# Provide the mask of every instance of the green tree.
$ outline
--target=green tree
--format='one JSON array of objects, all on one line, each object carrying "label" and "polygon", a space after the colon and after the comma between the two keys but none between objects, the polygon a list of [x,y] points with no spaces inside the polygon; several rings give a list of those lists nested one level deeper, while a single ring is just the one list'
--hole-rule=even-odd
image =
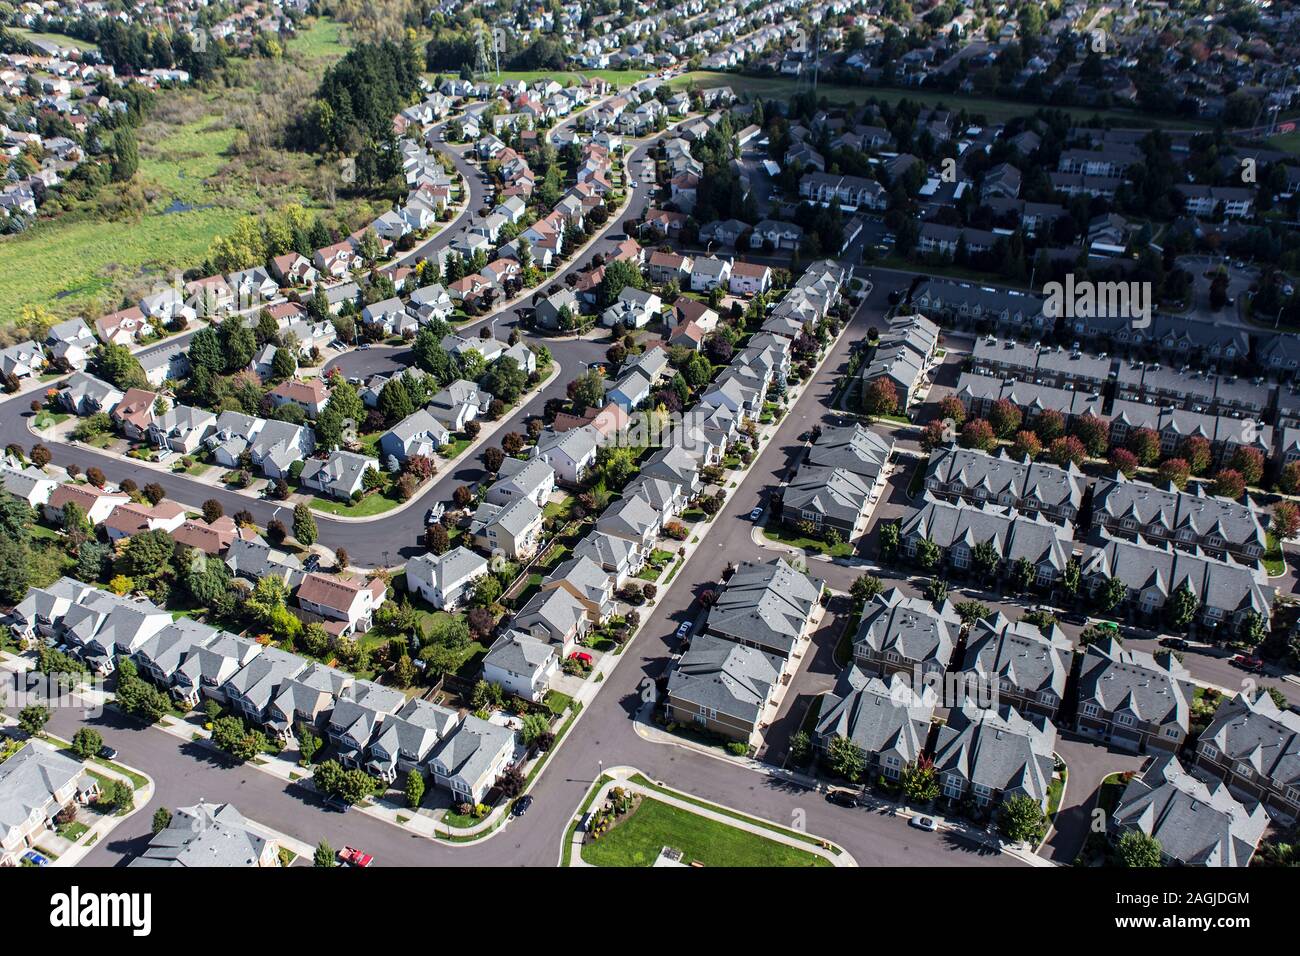
[{"label": "green tree", "polygon": [[866,756],[862,749],[848,738],[836,735],[832,737],[827,747],[827,765],[832,772],[852,782],[860,781],[867,768]]},{"label": "green tree", "polygon": [[156,835],[164,831],[170,826],[172,819],[172,812],[165,807],[159,807],[155,812],[152,819],[151,832]]},{"label": "green tree", "polygon": [[84,760],[95,756],[103,745],[103,738],[98,732],[90,728],[82,727],[74,734],[71,742],[73,752]]},{"label": "green tree", "polygon": [[313,867],[318,868],[333,868],[337,866],[337,860],[335,851],[327,841],[322,840],[318,843],[313,856]]},{"label": "green tree", "polygon": [[126,182],[134,176],[139,166],[138,142],[133,127],[124,123],[114,131],[110,167],[110,175],[113,182]]},{"label": "green tree", "polygon": [[32,704],[22,708],[18,715],[18,723],[21,730],[29,736],[36,736],[41,734],[51,715],[49,710],[44,705]]},{"label": "green tree", "polygon": [[407,776],[405,787],[405,794],[408,806],[412,808],[419,808],[425,791],[425,781],[422,773],[417,769],[412,769]]},{"label": "green tree", "polygon": [[997,824],[1000,831],[1006,838],[1014,842],[1027,842],[1035,845],[1041,839],[1046,830],[1046,817],[1039,803],[1027,794],[1016,794],[1004,798],[999,808]]},{"label": "green tree", "polygon": [[1153,868],[1163,866],[1162,849],[1159,841],[1140,830],[1130,829],[1125,832],[1116,843],[1116,858],[1122,866],[1130,868]]},{"label": "green tree", "polygon": [[939,782],[932,762],[926,758],[922,757],[906,766],[901,773],[900,780],[903,793],[910,802],[927,803],[937,798],[940,792]]},{"label": "green tree", "polygon": [[317,541],[318,531],[314,516],[309,506],[301,502],[294,507],[293,516],[293,534],[299,543],[305,547],[309,547]]},{"label": "green tree", "polygon": [[1199,600],[1185,580],[1174,592],[1169,599],[1166,609],[1166,615],[1169,625],[1176,630],[1186,630],[1195,617],[1200,605]]}]

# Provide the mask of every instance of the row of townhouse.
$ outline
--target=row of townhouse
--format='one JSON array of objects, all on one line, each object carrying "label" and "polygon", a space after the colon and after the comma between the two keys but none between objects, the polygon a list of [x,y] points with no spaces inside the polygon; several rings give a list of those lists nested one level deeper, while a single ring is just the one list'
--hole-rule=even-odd
[{"label": "row of townhouse", "polygon": [[[19,634],[70,644],[99,670],[110,657],[133,659],[143,674],[188,705],[195,706],[205,697],[226,705],[252,723],[289,741],[298,726],[306,724],[324,733],[345,765],[361,767],[391,783],[399,773],[422,768],[459,799],[478,803],[514,757],[515,737],[510,729],[406,697],[400,692],[186,618],[177,619],[146,601],[120,598],[65,577],[47,589],[33,589],[10,617]],[[363,584],[318,574],[306,574],[298,589],[298,602],[306,613],[326,615],[326,629],[343,633],[350,627],[347,614],[368,616],[382,600],[383,583],[377,579]]]},{"label": "row of townhouse", "polygon": [[709,612],[703,630],[690,639],[690,645],[671,670],[667,684],[667,713],[671,721],[693,726],[751,746],[760,745],[763,731],[775,718],[780,703],[823,612],[821,586],[780,558],[764,564],[742,562],[730,577]]},{"label": "row of townhouse", "polygon": [[[1070,666],[1070,644],[1057,629],[1043,635],[1036,627],[1008,620],[999,614],[975,623],[962,661],[954,662],[963,623],[950,601],[937,606],[890,588],[867,604],[853,639],[853,659],[834,690],[824,701],[814,733],[814,744],[823,753],[833,738],[844,737],[859,745],[867,759],[867,776],[898,780],[906,767],[925,755],[931,757],[945,798],[957,802],[969,799],[985,809],[1012,794],[1028,795],[1046,809],[1053,772],[1053,753],[1056,730],[1050,719],[1057,712]],[[932,688],[952,668],[963,692],[961,700],[943,700]],[[932,752],[926,746],[937,704],[951,707],[947,721],[939,727]]]},{"label": "row of townhouse", "polygon": [[795,476],[773,493],[771,503],[773,512],[783,523],[797,529],[810,525],[820,533],[832,528],[846,541],[855,542],[864,532],[887,483],[894,441],[856,423],[844,426],[824,429],[799,463]]},{"label": "row of townhouse", "polygon": [[937,358],[940,335],[938,326],[920,314],[892,317],[887,329],[882,332],[871,362],[865,365],[859,375],[863,391],[880,378],[886,379],[893,385],[898,401],[897,413],[906,416],[928,387]]},{"label": "row of townhouse", "polygon": [[[1266,548],[1266,536],[1260,516],[1251,504],[1206,494],[1202,487],[1187,493],[1169,485],[1162,488],[1116,475],[1097,479],[1092,488],[1092,525],[1115,537],[1171,544],[1186,550],[1200,550],[1220,559],[1230,555],[1250,563],[1260,560]],[[924,485],[933,497],[948,501],[964,500],[975,505],[993,504],[1071,524],[1076,521],[1089,482],[1074,464],[1063,467],[947,445],[930,457]]]},{"label": "row of townhouse", "polygon": [[1027,427],[1031,427],[1035,419],[1045,411],[1057,412],[1064,418],[1067,427],[1077,418],[1087,416],[1100,417],[1104,407],[1104,398],[1101,392],[1091,387],[1086,391],[1025,382],[1015,378],[997,377],[962,371],[957,384],[956,394],[972,418],[986,418],[995,405],[1003,401],[1009,402],[1021,412]]},{"label": "row of townhouse", "polygon": [[[987,807],[1012,794],[1030,795],[1046,808],[1056,727],[1074,649],[1055,626],[1047,631],[994,614],[973,624],[962,660],[951,664],[962,623],[949,603],[937,607],[891,590],[878,595],[866,608],[853,644],[853,662],[822,706],[813,741],[823,751],[833,737],[846,737],[861,747],[868,760],[868,775],[897,780],[906,766],[921,758],[937,700],[927,688],[951,667],[962,695],[938,733],[931,756],[945,797]],[[1155,761],[1128,785],[1110,824],[1114,834],[1136,827],[1160,840],[1167,860],[1191,865],[1246,866],[1263,832],[1267,814],[1287,823],[1300,814],[1300,723],[1264,694],[1226,699],[1198,741],[1190,771],[1177,755],[1189,735],[1193,685],[1174,655],[1129,651],[1109,639],[1087,647],[1081,664],[1075,730],[1121,748],[1158,755]]]}]

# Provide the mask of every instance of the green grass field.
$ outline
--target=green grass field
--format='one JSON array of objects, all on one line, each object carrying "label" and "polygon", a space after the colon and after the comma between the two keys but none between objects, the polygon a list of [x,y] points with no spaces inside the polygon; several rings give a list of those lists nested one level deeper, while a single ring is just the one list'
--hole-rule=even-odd
[{"label": "green grass field", "polygon": [[343,25],[337,21],[326,18],[316,18],[306,29],[300,30],[296,36],[286,44],[287,51],[315,59],[333,59],[342,57],[349,47],[343,38]]},{"label": "green grass field", "polygon": [[[971,113],[984,114],[988,121],[998,122],[1035,112],[1042,104],[968,96],[959,94],[937,93],[879,87],[854,86],[824,82],[818,85],[818,95],[833,103],[858,103],[871,99],[894,103],[904,99],[932,108],[940,106],[954,110],[965,109]],[[750,93],[762,96],[785,97],[799,90],[795,79],[778,77],[755,77],[715,71],[692,71],[673,78],[669,84],[677,88],[695,85],[704,88],[729,86],[739,95]],[[1156,118],[1121,110],[1094,110],[1076,107],[1059,108],[1081,121],[1099,117],[1127,125],[1146,127],[1207,128],[1204,123],[1174,118]]]},{"label": "green grass field", "polygon": [[587,864],[606,867],[647,867],[652,865],[662,847],[669,846],[681,850],[684,862],[698,861],[710,867],[790,867],[831,866],[830,861],[825,858],[678,808],[651,798],[644,798],[633,814],[596,841],[583,847],[582,858]]},{"label": "green grass field", "polygon": [[[229,233],[241,217],[293,202],[322,211],[328,219],[357,223],[385,204],[343,199],[327,205],[317,189],[321,174],[314,156],[282,150],[240,150],[241,131],[231,104],[248,105],[256,87],[168,91],[139,132],[140,164],[136,179],[127,187],[136,199],[124,212],[105,216],[94,201],[70,209],[16,237],[0,240],[0,326],[14,321],[25,305],[40,306],[60,316],[79,314],[95,316],[181,271],[201,264],[215,238]],[[319,17],[288,44],[288,56],[308,60],[313,75],[347,51],[340,23]]]},{"label": "green grass field", "polygon": [[[607,70],[569,71],[549,71],[545,70],[527,71],[501,70],[499,82],[521,81],[531,83],[545,79],[554,79],[565,87],[580,82],[587,77],[599,77],[614,85],[621,87],[628,86],[650,75],[650,71],[640,70]],[[489,72],[477,78],[490,82],[498,82],[497,72]],[[429,73],[425,75],[431,80],[439,74]],[[441,74],[447,76],[452,74]]]},{"label": "green grass field", "polygon": [[1281,150],[1292,153],[1300,153],[1300,131],[1297,131],[1272,137],[1266,142],[1272,147]]},{"label": "green grass field", "polygon": [[55,43],[82,51],[98,50],[97,45],[86,41],[63,34],[38,32],[23,28],[15,28],[14,33],[30,41],[35,40],[41,40]]}]

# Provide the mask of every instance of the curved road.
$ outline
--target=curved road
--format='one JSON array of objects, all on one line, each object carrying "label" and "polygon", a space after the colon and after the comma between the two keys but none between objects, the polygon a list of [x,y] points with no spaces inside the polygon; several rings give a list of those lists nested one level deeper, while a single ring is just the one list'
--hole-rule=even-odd
[{"label": "curved road", "polygon": [[[475,480],[482,475],[481,456],[465,457],[423,489],[404,510],[365,521],[341,521],[319,512],[316,517],[322,546],[346,546],[353,561],[362,566],[384,566],[424,550],[418,544],[424,510],[435,501],[448,500],[456,486]],[[210,498],[220,501],[227,514],[246,509],[263,528],[277,513],[291,509],[292,504],[251,497],[81,445],[47,440],[57,465],[75,464],[84,470],[97,465],[114,484],[128,478],[140,484],[156,480],[171,499],[195,508]],[[527,418],[540,416],[547,399],[563,395],[568,381],[577,374],[581,364],[603,358],[604,347],[586,339],[554,339],[524,333],[525,341],[548,346],[562,371],[539,393],[533,393],[509,418],[507,430],[522,431]],[[559,283],[598,254],[611,252],[630,221],[644,213],[648,189],[636,181],[623,213],[609,222],[580,257],[574,257],[547,280],[546,288]],[[0,445],[15,443],[27,448],[39,439],[26,428],[32,416],[29,407],[33,392],[0,403]],[[387,371],[406,361],[407,350],[373,348],[346,353],[332,362],[356,377]],[[464,335],[491,320],[503,339],[518,322],[513,306],[461,325],[457,331]],[[452,242],[459,217],[425,243],[401,257],[403,262],[427,254]],[[627,155],[626,168],[645,155],[663,133],[640,142]],[[477,171],[465,164],[472,197],[460,215],[471,214],[476,200]],[[145,352],[185,348],[191,331],[153,347]],[[459,168],[465,161],[458,151],[453,153]]]},{"label": "curved road", "polygon": [[[863,866],[920,865],[1020,865],[1015,859],[973,847],[949,835],[920,832],[897,819],[864,809],[845,809],[827,803],[823,796],[691,749],[646,741],[636,734],[631,715],[641,706],[643,682],[663,672],[677,623],[698,613],[697,594],[718,580],[728,560],[750,552],[748,512],[801,443],[798,435],[823,415],[852,343],[883,313],[889,282],[880,281],[810,386],[787,415],[780,429],[714,520],[699,552],[662,592],[645,623],[534,785],[535,804],[528,814],[485,840],[465,845],[438,844],[356,811],[344,814],[328,810],[313,793],[247,766],[231,766],[209,749],[111,712],[90,720],[120,752],[120,760],[150,773],[157,785],[156,802],[162,806],[188,805],[196,798],[235,802],[248,817],[311,843],[326,838],[333,846],[355,845],[375,854],[380,865],[554,866],[558,862],[562,837],[585,793],[603,766],[632,765],[673,787],[837,842]],[[128,819],[88,855],[85,865],[121,865],[148,843],[151,813],[146,809]],[[60,708],[51,719],[50,730],[66,739],[81,725],[78,712]]]}]

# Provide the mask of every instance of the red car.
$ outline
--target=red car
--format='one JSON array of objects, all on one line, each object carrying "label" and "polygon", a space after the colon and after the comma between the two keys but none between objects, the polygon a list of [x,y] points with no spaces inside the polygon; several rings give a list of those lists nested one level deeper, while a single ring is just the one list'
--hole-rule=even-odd
[{"label": "red car", "polygon": [[1263,662],[1260,658],[1246,655],[1237,655],[1232,658],[1232,663],[1241,668],[1251,672],[1262,673],[1264,668]]},{"label": "red car", "polygon": [[585,652],[576,651],[570,654],[570,659],[577,660],[589,665],[593,663],[593,659],[591,655]]},{"label": "red car", "polygon": [[364,868],[370,866],[373,861],[373,856],[350,846],[347,846],[338,852],[338,856],[342,865],[344,866]]}]

